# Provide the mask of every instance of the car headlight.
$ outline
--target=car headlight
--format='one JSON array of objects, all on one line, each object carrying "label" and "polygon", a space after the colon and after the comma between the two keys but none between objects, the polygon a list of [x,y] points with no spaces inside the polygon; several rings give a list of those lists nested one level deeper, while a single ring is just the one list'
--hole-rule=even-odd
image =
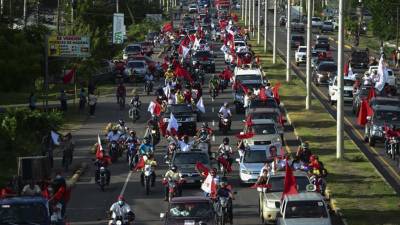
[{"label": "car headlight", "polygon": [[242,168],[241,173],[250,175],[251,174],[250,171],[246,170],[247,169],[243,169]]},{"label": "car headlight", "polygon": [[195,65],[196,65],[197,62],[196,61],[192,61],[192,64]]},{"label": "car headlight", "polygon": [[267,208],[276,208],[275,201],[272,201],[266,200],[266,204]]}]

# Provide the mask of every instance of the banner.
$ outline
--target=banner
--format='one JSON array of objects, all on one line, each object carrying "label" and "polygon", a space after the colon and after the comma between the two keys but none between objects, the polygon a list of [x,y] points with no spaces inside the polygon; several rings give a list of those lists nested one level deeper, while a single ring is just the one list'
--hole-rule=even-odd
[{"label": "banner", "polygon": [[79,57],[81,58],[90,57],[90,38],[86,36],[50,36],[48,39],[48,57]]},{"label": "banner", "polygon": [[113,34],[112,43],[115,44],[123,44],[124,40],[125,31],[124,18],[124,14],[122,13],[114,13],[113,20]]}]

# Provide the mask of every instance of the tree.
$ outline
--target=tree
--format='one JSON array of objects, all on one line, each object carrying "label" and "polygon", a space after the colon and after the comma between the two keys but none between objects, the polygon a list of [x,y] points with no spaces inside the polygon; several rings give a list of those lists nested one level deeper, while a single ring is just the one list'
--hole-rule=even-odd
[{"label": "tree", "polygon": [[398,0],[365,0],[364,3],[366,7],[371,13],[372,16],[371,27],[375,36],[382,40],[388,40],[393,39],[396,35],[396,27],[397,23],[396,12],[396,5],[400,5]]}]

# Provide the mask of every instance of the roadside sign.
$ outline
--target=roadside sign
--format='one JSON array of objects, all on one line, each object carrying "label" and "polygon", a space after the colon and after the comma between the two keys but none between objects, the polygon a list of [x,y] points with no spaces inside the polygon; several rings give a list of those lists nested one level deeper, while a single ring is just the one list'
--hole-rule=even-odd
[{"label": "roadside sign", "polygon": [[114,13],[113,20],[113,38],[112,40],[113,44],[123,44],[124,40],[125,31],[124,18],[124,14],[122,13]]},{"label": "roadside sign", "polygon": [[90,57],[90,38],[86,36],[50,36],[48,39],[48,57],[76,57],[81,58]]}]

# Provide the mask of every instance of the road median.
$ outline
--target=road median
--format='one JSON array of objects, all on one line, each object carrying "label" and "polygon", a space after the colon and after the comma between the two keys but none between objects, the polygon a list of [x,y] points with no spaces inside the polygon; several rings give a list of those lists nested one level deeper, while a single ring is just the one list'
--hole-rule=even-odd
[{"label": "road median", "polygon": [[263,46],[257,46],[256,42],[251,41],[253,49],[260,58],[263,68],[272,84],[280,81],[282,84],[280,91],[281,98],[287,110],[288,117],[295,130],[295,134],[301,140],[309,142],[312,152],[317,155],[324,163],[329,173],[327,180],[329,192],[332,208],[337,211],[348,224],[398,224],[398,217],[399,209],[398,205],[400,198],[394,191],[385,181],[373,165],[358,148],[356,144],[346,135],[344,140],[345,148],[345,156],[343,160],[336,160],[336,122],[326,110],[321,102],[317,99],[313,98],[312,103],[312,109],[308,111],[305,110],[305,102],[306,90],[305,85],[300,78],[292,75],[292,80],[288,83],[285,82],[286,74],[284,61],[279,58],[277,64],[272,65],[272,56],[270,52],[263,54]]}]

